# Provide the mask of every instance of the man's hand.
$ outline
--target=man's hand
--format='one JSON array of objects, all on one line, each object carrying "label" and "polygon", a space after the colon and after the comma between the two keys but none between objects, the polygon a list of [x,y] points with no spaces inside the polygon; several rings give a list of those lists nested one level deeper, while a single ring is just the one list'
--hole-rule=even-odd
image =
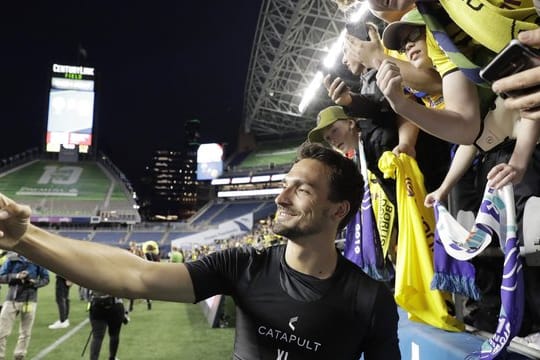
[{"label": "man's hand", "polygon": [[426,195],[424,202],[425,207],[433,207],[436,201],[437,202],[446,201],[448,194],[448,193],[441,188],[439,186],[439,188],[432,192]]},{"label": "man's hand", "polygon": [[367,68],[373,68],[377,69],[382,61],[385,57],[384,50],[377,28],[373,23],[367,23],[370,40],[368,41],[361,40],[354,36],[349,34],[346,35],[344,47],[345,47],[345,51],[350,58],[362,64]]},{"label": "man's hand", "polygon": [[16,279],[22,280],[25,280],[28,276],[29,275],[27,270],[24,270],[22,271],[18,273],[17,272]]},{"label": "man's hand", "polygon": [[323,83],[328,92],[329,97],[337,104],[343,106],[349,106],[352,102],[352,98],[350,92],[350,88],[346,84],[341,78],[337,77],[332,81],[330,73],[324,77]]},{"label": "man's hand", "polygon": [[398,157],[400,153],[404,153],[410,156],[411,157],[416,158],[416,153],[415,146],[407,143],[400,143],[391,151]]},{"label": "man's hand", "polygon": [[504,163],[502,163],[493,167],[489,172],[487,176],[488,182],[488,186],[492,187],[496,189],[500,189],[506,185],[510,183],[516,184],[520,182],[524,175],[526,169]]},{"label": "man's hand", "polygon": [[31,211],[29,207],[18,204],[2,194],[0,194],[0,248],[10,250],[17,244],[20,238],[24,235],[28,228]]},{"label": "man's hand", "polygon": [[381,91],[385,96],[392,107],[398,114],[400,112],[395,108],[399,102],[399,100],[403,100],[405,97],[403,92],[402,83],[402,78],[401,74],[400,69],[396,64],[388,60],[384,60],[381,64],[377,73],[376,77],[378,86]]},{"label": "man's hand", "polygon": [[[514,90],[531,88],[540,85],[540,66],[502,78],[493,83],[492,88],[495,93],[499,93]],[[505,100],[504,104],[507,108],[520,110],[522,117],[533,120],[540,120],[540,87],[534,91],[526,95],[511,97]],[[540,28],[534,30],[524,31],[518,34],[518,40],[527,45],[534,47],[540,47]]]}]

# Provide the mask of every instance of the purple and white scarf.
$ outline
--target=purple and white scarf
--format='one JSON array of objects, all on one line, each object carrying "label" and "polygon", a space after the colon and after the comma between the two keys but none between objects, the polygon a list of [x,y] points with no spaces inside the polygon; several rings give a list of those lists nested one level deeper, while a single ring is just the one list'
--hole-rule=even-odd
[{"label": "purple and white scarf", "polygon": [[[446,220],[437,222],[437,229],[446,251],[452,256],[458,259],[469,259],[480,253],[493,239],[498,240],[505,255],[501,288],[501,306],[498,324],[495,334],[483,343],[480,351],[473,355],[478,355],[479,359],[495,359],[508,345],[513,337],[519,332],[523,316],[524,300],[524,288],[521,258],[519,252],[519,245],[517,239],[517,229],[514,198],[512,185],[510,184],[499,190],[487,187],[474,225],[471,231],[467,232],[456,220],[452,225]],[[461,238],[456,236],[456,232],[466,235]]]},{"label": "purple and white scarf", "polygon": [[[460,294],[478,301],[480,297],[475,280],[476,271],[473,265],[469,261],[455,259],[447,253],[441,240],[437,225],[435,230],[434,241],[434,276],[431,284],[431,288],[450,292]],[[441,212],[445,216],[450,215],[442,204],[438,202],[434,205],[435,221],[438,224]],[[455,221],[453,217],[449,217]]]}]

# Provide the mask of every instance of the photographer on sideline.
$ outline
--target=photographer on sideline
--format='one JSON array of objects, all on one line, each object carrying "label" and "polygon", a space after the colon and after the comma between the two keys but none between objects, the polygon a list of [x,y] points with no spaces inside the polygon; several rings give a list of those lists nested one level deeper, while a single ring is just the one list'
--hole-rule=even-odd
[{"label": "photographer on sideline", "polygon": [[48,271],[44,268],[31,262],[26,258],[15,253],[11,253],[6,261],[0,269],[0,283],[5,283],[9,286],[7,295],[0,314],[0,360],[5,358],[7,336],[8,337],[11,333],[16,316],[20,314],[21,318],[18,341],[14,351],[14,360],[21,360],[25,359],[31,336],[32,329],[35,317],[37,302],[37,289],[41,287],[46,286],[49,282],[49,276]]}]

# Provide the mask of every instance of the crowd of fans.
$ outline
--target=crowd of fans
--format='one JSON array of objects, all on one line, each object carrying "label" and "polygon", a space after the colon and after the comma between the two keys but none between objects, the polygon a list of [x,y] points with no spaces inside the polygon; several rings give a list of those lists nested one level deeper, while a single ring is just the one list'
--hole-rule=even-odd
[{"label": "crowd of fans", "polygon": [[[512,186],[518,228],[517,237],[521,246],[540,237],[540,228],[534,223],[523,223],[525,211],[534,213],[536,201],[540,195],[540,123],[537,119],[538,106],[537,89],[539,67],[533,67],[491,84],[478,74],[513,37],[518,38],[525,46],[540,47],[540,33],[537,29],[538,9],[532,2],[515,2],[484,0],[475,8],[467,2],[429,2],[368,0],[370,11],[360,22],[347,24],[342,61],[349,71],[349,75],[335,76],[331,68],[323,80],[329,97],[337,105],[321,109],[315,127],[309,134],[308,141],[324,143],[358,161],[360,169],[365,168],[371,182],[378,182],[397,210],[396,185],[382,169],[383,153],[390,151],[398,158],[415,158],[422,173],[427,195],[420,206],[431,208],[444,204],[466,226],[470,226],[480,209],[485,188],[500,190]],[[465,322],[480,329],[495,332],[500,325],[501,283],[505,259],[503,238],[500,244],[494,240],[486,251],[471,260],[476,272],[475,282],[480,293],[479,300],[468,299],[464,311]],[[540,313],[538,304],[540,272],[527,255],[523,257],[522,267],[525,288],[524,315],[518,334],[530,340],[532,346],[539,347]],[[393,262],[392,247],[398,247],[400,225],[396,218],[390,250],[384,249],[384,256]],[[363,2],[344,0],[333,0],[346,12],[356,10]],[[514,28],[510,31],[500,17],[512,18]],[[518,95],[508,96],[507,90],[526,89]],[[480,18],[486,19],[486,23],[478,26]]]},{"label": "crowd of fans", "polygon": [[[268,217],[255,223],[251,232],[243,235],[233,236],[226,239],[215,239],[212,244],[204,245],[195,244],[188,247],[172,246],[171,251],[166,256],[170,262],[187,262],[196,260],[213,252],[235,247],[243,247],[241,248],[251,247],[258,249],[284,243],[287,240],[281,236],[274,234],[271,229],[272,223],[272,218]],[[174,258],[181,258],[183,261],[173,261]],[[176,252],[181,255],[175,255]]]}]

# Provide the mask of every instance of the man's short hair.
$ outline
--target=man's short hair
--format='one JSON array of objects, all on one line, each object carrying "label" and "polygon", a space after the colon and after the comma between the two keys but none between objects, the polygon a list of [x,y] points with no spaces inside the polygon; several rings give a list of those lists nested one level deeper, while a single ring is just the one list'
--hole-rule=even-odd
[{"label": "man's short hair", "polygon": [[330,175],[329,182],[330,186],[328,199],[333,202],[348,201],[350,205],[349,213],[343,218],[338,227],[338,232],[342,230],[348,223],[358,210],[362,200],[364,183],[363,179],[355,163],[338,152],[320,144],[316,143],[309,143],[305,142],[298,150],[296,162],[305,159],[312,159],[317,160],[325,164],[330,170]]}]

